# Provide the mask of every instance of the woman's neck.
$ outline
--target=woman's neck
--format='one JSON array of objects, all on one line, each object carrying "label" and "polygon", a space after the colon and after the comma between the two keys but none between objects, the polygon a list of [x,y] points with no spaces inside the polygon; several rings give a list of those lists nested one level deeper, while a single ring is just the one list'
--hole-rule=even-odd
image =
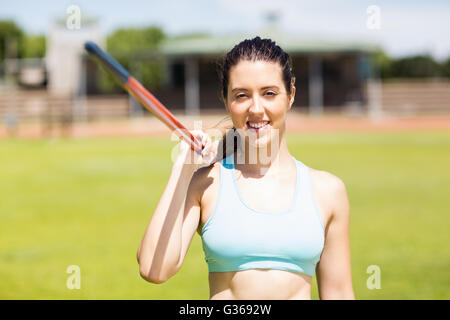
[{"label": "woman's neck", "polygon": [[278,148],[271,148],[270,144],[265,148],[253,148],[247,144],[245,148],[238,148],[237,152],[234,156],[234,160],[235,168],[242,172],[243,175],[250,177],[260,177],[273,174],[275,175],[279,174],[280,170],[287,167],[291,164],[292,160],[286,144],[285,139],[282,138]]}]

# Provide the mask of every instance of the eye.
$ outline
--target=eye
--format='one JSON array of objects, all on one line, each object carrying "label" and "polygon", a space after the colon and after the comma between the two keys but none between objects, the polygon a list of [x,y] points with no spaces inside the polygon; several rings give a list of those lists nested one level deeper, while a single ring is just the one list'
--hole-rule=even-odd
[{"label": "eye", "polygon": [[268,91],[264,94],[271,96],[275,96],[276,94],[276,93],[272,91]]},{"label": "eye", "polygon": [[246,97],[246,94],[242,93],[240,93],[236,95],[235,98],[236,99],[238,99]]}]

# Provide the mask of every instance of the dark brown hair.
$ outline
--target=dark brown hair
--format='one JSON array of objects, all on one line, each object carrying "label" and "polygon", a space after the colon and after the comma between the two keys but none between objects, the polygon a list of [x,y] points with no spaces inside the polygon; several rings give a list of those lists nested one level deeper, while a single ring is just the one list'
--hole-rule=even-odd
[{"label": "dark brown hair", "polygon": [[261,39],[260,37],[256,37],[249,40],[245,40],[236,45],[232,50],[228,52],[224,58],[221,70],[221,79],[222,93],[224,98],[227,99],[230,69],[242,60],[278,62],[282,68],[282,73],[283,79],[287,93],[291,95],[291,89],[295,82],[295,78],[292,72],[292,62],[290,56],[279,47],[275,42],[270,39]]}]

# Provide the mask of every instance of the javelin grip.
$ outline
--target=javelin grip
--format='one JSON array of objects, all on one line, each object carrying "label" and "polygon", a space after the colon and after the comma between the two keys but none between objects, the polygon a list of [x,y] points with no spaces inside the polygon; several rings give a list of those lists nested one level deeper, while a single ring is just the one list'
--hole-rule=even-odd
[{"label": "javelin grip", "polygon": [[112,57],[93,42],[87,41],[84,46],[87,51],[98,59],[115,77],[119,79],[124,89],[134,96],[145,107],[164,123],[181,138],[190,144],[191,148],[199,153],[203,150],[204,146],[186,129],[162,103],[138,82],[135,78],[131,76],[129,72]]}]

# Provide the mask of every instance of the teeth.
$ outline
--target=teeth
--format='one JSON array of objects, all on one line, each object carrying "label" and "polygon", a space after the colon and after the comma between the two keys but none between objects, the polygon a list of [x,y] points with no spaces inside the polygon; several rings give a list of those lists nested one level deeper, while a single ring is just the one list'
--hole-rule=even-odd
[{"label": "teeth", "polygon": [[249,123],[249,126],[253,128],[260,128],[266,125],[267,124],[269,123],[267,122],[263,122],[261,123],[257,123],[253,124]]}]

